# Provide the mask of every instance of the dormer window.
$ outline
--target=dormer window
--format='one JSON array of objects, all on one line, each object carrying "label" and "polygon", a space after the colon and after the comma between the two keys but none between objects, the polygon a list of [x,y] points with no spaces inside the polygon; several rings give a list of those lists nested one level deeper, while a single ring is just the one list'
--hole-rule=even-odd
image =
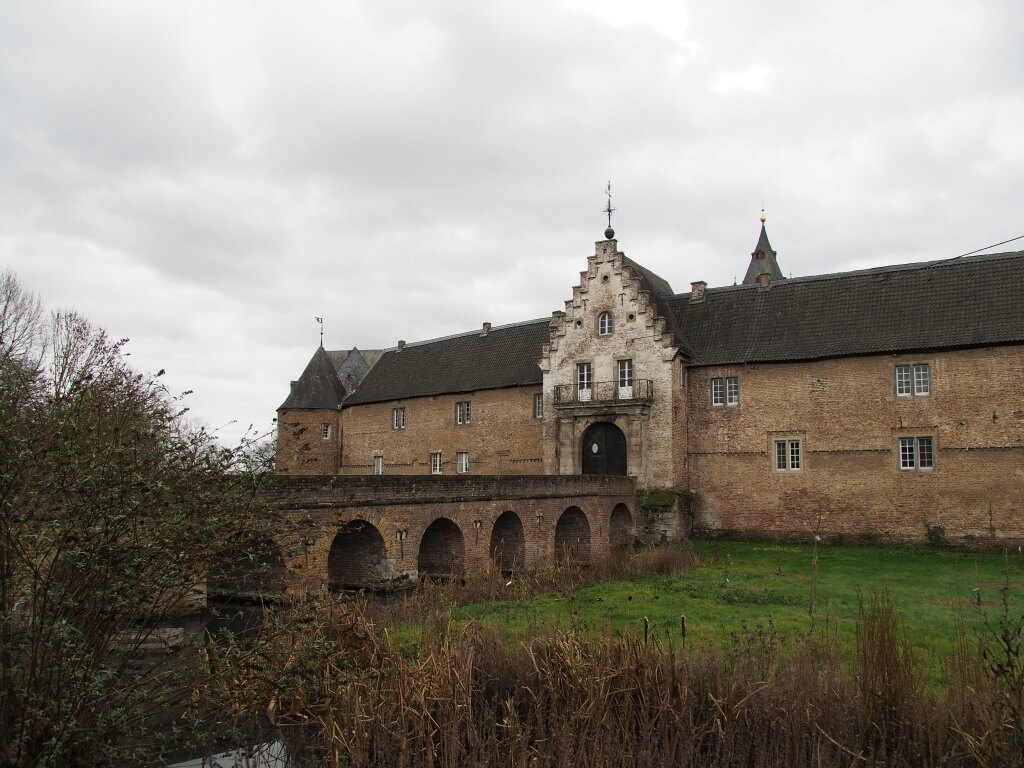
[{"label": "dormer window", "polygon": [[613,331],[613,319],[610,312],[605,311],[599,314],[597,320],[597,332],[599,336],[604,336],[611,335]]}]

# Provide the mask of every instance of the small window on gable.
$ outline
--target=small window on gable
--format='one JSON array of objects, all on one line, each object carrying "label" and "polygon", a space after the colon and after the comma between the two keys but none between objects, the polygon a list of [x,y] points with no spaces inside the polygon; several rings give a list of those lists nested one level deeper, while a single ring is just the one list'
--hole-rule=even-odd
[{"label": "small window on gable", "polygon": [[929,363],[915,363],[911,364],[900,364],[895,366],[895,392],[897,397],[910,397],[927,396],[931,394],[931,375]]},{"label": "small window on gable", "polygon": [[604,336],[611,335],[613,331],[613,318],[611,312],[604,311],[599,314],[597,320],[597,332],[599,336]]},{"label": "small window on gable", "polygon": [[328,423],[322,423],[322,440],[331,440],[331,425]]}]

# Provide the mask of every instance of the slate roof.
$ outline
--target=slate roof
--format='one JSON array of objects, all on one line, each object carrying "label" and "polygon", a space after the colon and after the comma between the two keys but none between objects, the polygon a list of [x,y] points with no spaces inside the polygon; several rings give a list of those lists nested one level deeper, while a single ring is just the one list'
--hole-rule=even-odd
[{"label": "slate roof", "polygon": [[844,356],[984,346],[1024,342],[1024,308],[1019,291],[1024,279],[1024,251],[873,269],[772,282],[767,290],[749,284],[706,290],[704,301],[690,303],[690,294],[681,294],[668,301],[669,309],[692,349],[692,365],[809,360]]},{"label": "slate roof", "polygon": [[346,392],[329,355],[321,346],[316,351],[297,381],[293,383],[289,396],[278,409],[337,409],[346,396]]},{"label": "slate roof", "polygon": [[[758,241],[751,255],[751,260],[743,280],[743,284],[757,284],[760,274],[770,274],[772,282],[779,280],[786,279],[777,263],[777,252],[772,249],[768,238],[763,217]],[[757,259],[758,252],[763,253],[763,258]]]},{"label": "slate roof", "polygon": [[549,342],[549,317],[506,326],[492,327],[484,337],[480,330],[430,341],[408,343],[401,349],[385,350],[378,361],[371,369],[357,391],[348,398],[344,406],[449,393],[468,392],[542,383],[542,373],[538,365],[543,345]]}]

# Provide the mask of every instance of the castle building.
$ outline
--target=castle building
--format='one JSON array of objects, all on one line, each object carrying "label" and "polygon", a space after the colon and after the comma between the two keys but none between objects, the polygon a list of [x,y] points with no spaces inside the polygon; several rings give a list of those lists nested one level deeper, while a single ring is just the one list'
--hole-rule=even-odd
[{"label": "castle building", "polygon": [[763,222],[742,284],[717,288],[695,281],[685,294],[622,253],[610,227],[597,245],[563,309],[546,318],[407,344],[384,350],[333,352],[318,349],[279,410],[278,472],[289,475],[629,475],[640,490],[674,490],[687,497],[693,525],[715,531],[755,532],[779,536],[812,529],[836,536],[893,540],[1024,537],[1024,302],[1024,252],[993,254],[808,277],[784,278]]}]

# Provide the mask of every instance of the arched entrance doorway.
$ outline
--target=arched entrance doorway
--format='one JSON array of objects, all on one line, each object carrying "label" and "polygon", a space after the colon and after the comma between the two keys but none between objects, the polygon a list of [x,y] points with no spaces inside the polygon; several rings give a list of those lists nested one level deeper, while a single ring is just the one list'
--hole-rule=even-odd
[{"label": "arched entrance doorway", "polygon": [[627,506],[621,503],[616,505],[612,512],[609,525],[609,543],[611,551],[620,551],[628,549],[633,545],[634,537],[632,517]]},{"label": "arched entrance doorway", "polygon": [[555,554],[556,562],[567,561],[586,563],[590,561],[590,526],[586,515],[577,507],[573,506],[566,509],[557,522],[555,532]]},{"label": "arched entrance doorway", "polygon": [[384,540],[377,528],[364,520],[354,520],[344,525],[335,536],[328,555],[328,584],[331,589],[353,589],[372,588],[379,585],[385,577],[386,559],[386,550]]},{"label": "arched entrance doorway", "polygon": [[582,475],[627,475],[627,453],[625,436],[617,426],[609,422],[597,422],[589,427],[585,433],[581,442],[582,458]]},{"label": "arched entrance doorway", "polygon": [[420,577],[441,578],[460,576],[464,573],[464,542],[462,532],[454,522],[447,518],[438,518],[426,529],[421,540],[418,556],[417,566]]},{"label": "arched entrance doorway", "polygon": [[496,520],[491,534],[489,548],[490,555],[497,569],[504,574],[524,570],[524,559],[525,555],[523,525],[518,515],[511,511],[506,511]]}]

